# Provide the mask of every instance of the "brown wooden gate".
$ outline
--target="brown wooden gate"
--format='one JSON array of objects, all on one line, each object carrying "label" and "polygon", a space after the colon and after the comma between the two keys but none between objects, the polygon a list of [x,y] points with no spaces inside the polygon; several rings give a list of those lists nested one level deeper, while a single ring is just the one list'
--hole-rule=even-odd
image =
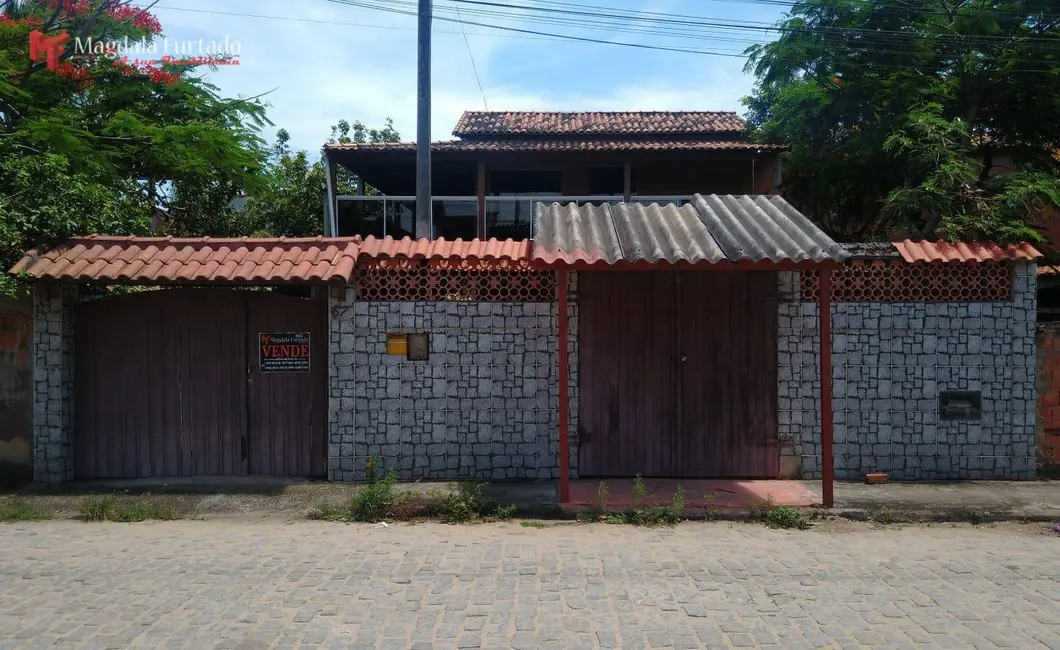
[{"label": "brown wooden gate", "polygon": [[[75,469],[80,478],[128,478],[206,475],[274,474],[297,476],[324,475],[326,467],[326,310],[322,303],[273,293],[217,289],[178,289],[145,292],[87,302],[78,306],[75,323]],[[261,374],[258,357],[258,340],[260,332],[311,332],[311,372]]]},{"label": "brown wooden gate", "polygon": [[715,477],[775,478],[779,473],[779,451],[776,438],[777,388],[777,283],[773,272],[584,272],[579,275],[579,474],[588,476]]}]

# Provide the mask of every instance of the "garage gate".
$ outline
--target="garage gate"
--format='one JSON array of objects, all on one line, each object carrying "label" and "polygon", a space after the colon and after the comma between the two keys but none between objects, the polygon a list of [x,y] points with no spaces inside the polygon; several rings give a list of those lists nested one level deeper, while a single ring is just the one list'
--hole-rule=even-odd
[{"label": "garage gate", "polygon": [[79,478],[123,478],[234,475],[322,476],[326,474],[327,378],[327,303],[263,290],[180,289],[141,292],[84,302],[77,307],[75,326],[75,472]]},{"label": "garage gate", "polygon": [[579,274],[579,472],[582,477],[633,476],[708,478],[720,477],[775,478],[780,473],[777,434],[777,278],[773,272],[583,272]]}]

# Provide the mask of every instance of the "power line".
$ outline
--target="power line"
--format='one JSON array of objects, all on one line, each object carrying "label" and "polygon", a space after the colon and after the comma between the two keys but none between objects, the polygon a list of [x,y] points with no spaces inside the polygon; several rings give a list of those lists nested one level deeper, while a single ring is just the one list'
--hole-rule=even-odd
[{"label": "power line", "polygon": [[469,55],[475,79],[483,99],[484,106],[484,110],[489,111],[485,93],[477,70],[475,61],[464,26],[462,18],[460,14],[459,5],[453,3],[456,10],[461,32]]},{"label": "power line", "polygon": [[[346,26],[370,29],[379,29],[399,31],[416,31],[416,27],[406,27],[390,25],[303,18],[299,17],[213,10],[167,5],[158,5],[155,9],[224,16],[261,19],[335,26]],[[537,41],[561,41],[564,40],[550,35],[532,36],[513,34],[504,34],[480,32],[466,32],[468,36],[483,38],[498,38]],[[436,30],[435,33],[454,35],[461,35],[462,31],[450,30]],[[747,39],[723,39],[735,42],[748,43]],[[736,54],[742,53],[743,49],[727,51]]]},{"label": "power line", "polygon": [[[463,28],[465,24],[506,33],[498,34],[477,32],[469,34],[481,37],[502,37],[508,39],[579,42],[600,45],[609,45],[667,52],[746,59],[748,55],[745,50],[698,49],[617,41],[538,31],[488,23],[475,22],[438,15],[437,11],[434,19],[446,22],[459,22],[462,31],[438,31],[449,34],[467,34]],[[415,27],[407,27],[247,13],[159,5],[156,9],[166,9],[175,11],[332,25],[410,31]],[[628,33],[656,35],[697,40],[726,40],[745,43],[749,45],[764,45],[747,39],[729,39],[704,33],[697,35],[687,32],[661,31],[657,29],[633,30],[627,26],[623,31]],[[936,52],[911,52],[899,50],[881,50],[871,47],[851,47],[844,43],[832,43],[833,47],[842,47],[849,53],[867,54],[876,53],[910,55],[918,57],[948,57]],[[334,3],[403,15],[415,16],[416,12],[355,0],[328,0]],[[863,62],[858,64],[872,67],[912,69],[934,71],[938,68],[903,64],[898,65],[875,62]],[[562,21],[545,17],[542,23],[570,25],[570,20]],[[1040,69],[1014,69],[1005,72],[1018,72],[1041,73]],[[514,18],[510,15],[493,13],[489,15],[495,18]],[[797,63],[802,61],[778,57],[780,61],[790,60]],[[752,3],[760,0],[744,0]]]},{"label": "power line", "polygon": [[[607,40],[564,34],[546,32],[487,23],[463,21],[467,24],[485,28],[533,35],[546,36],[569,41],[621,46],[649,50],[738,58],[748,58],[747,53],[737,54],[715,50],[708,50]],[[334,3],[404,15],[416,15],[414,12],[367,0],[328,0]],[[847,52],[856,54],[889,53],[920,57],[934,56],[946,59],[953,57],[944,53],[920,52],[911,53],[903,50],[891,51],[870,47],[853,47],[845,46]],[[919,66],[907,64],[889,64],[873,61],[859,61],[855,63],[861,66],[900,69],[913,69],[931,71],[938,71],[938,66]],[[1025,72],[1038,73],[1044,72],[1041,68],[1035,69],[1007,69],[1005,73]],[[435,20],[455,22],[455,19],[436,15]],[[838,49],[843,43],[834,42],[822,44]],[[495,18],[512,18],[509,14],[491,14]],[[1019,60],[1020,63],[1039,63],[1039,61],[1031,61]],[[399,1],[389,0],[390,4],[404,4]],[[796,58],[795,63],[803,61]],[[782,57],[776,60],[787,60]],[[568,19],[564,24],[570,24]]]},{"label": "power line", "polygon": [[[685,14],[667,14],[656,12],[641,12],[572,3],[562,3],[562,7],[578,7],[559,9],[492,0],[453,0],[458,3],[488,7],[494,10],[501,9],[564,15],[577,17],[625,19],[632,18],[643,22],[656,23],[669,26],[678,25],[697,27],[704,26],[722,29],[770,33],[785,31],[814,32],[830,31],[845,34],[862,34],[910,36],[909,31],[895,30],[826,27],[804,28],[781,27],[756,21],[732,21]],[[972,39],[988,39],[994,42],[1008,42],[1009,36],[983,35],[954,35],[946,37],[940,36],[935,39],[948,38],[962,42]],[[1030,37],[1026,40],[1041,40],[1056,44],[1056,39],[1037,39]],[[401,0],[385,0],[395,4],[406,4]]]},{"label": "power line", "polygon": [[[302,18],[298,17],[214,10],[185,7],[178,7],[170,5],[159,5],[156,9],[236,17],[251,18],[336,26],[347,26],[371,29],[380,29],[402,31],[416,31],[416,27],[407,27],[354,22]],[[512,39],[534,41],[563,41],[564,38],[545,33],[535,36],[516,34],[503,34],[483,32],[466,32],[469,37]],[[757,44],[745,39],[738,39],[715,37],[715,40],[724,40],[752,45]],[[461,31],[449,30],[437,30],[434,32],[453,35],[461,35]],[[724,51],[736,55],[741,54],[745,48]],[[683,38],[694,38],[698,40],[706,40],[701,36],[676,36]],[[635,31],[634,33],[662,33],[656,31],[648,32]],[[435,16],[442,21],[446,19]],[[457,22],[453,20],[448,22]]]}]

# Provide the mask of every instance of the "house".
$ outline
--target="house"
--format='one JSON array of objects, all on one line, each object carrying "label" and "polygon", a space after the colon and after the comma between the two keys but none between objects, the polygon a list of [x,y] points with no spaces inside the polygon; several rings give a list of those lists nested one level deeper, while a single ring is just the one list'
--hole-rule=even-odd
[{"label": "house", "polygon": [[[324,149],[332,175],[340,164],[379,194],[328,198],[327,237],[304,239],[77,238],[28,253],[11,272],[35,280],[33,467],[38,480],[248,473],[361,480],[375,458],[404,479],[559,479],[563,500],[573,478],[646,476],[692,478],[822,478],[825,504],[831,504],[830,481],[884,471],[893,479],[1029,479],[1035,477],[1035,294],[1038,252],[1026,244],[911,242],[839,245],[773,191],[779,174],[774,152],[743,141],[733,114],[467,113],[457,127],[458,141],[436,145],[433,237],[412,238],[414,147],[408,144],[330,145]],[[169,289],[84,301],[78,287],[91,283],[165,286]],[[308,286],[302,296],[242,288]]]},{"label": "house", "polygon": [[331,195],[335,218],[328,226],[328,234],[403,238],[416,236],[452,239],[530,239],[536,201],[574,203],[618,201],[663,204],[700,194],[774,194],[779,184],[778,147],[747,142],[744,122],[733,112],[465,112],[452,133],[458,140],[432,143],[433,228],[430,233],[414,233],[416,153],[415,143],[327,144],[323,152],[333,172],[340,166],[379,192],[372,196]]}]

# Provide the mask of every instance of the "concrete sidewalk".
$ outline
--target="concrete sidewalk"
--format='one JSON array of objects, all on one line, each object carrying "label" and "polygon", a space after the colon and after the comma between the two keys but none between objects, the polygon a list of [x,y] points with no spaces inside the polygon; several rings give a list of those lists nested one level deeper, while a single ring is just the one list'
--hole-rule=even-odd
[{"label": "concrete sidewalk", "polygon": [[[356,485],[256,477],[205,477],[193,479],[76,482],[53,487],[30,486],[10,491],[0,491],[0,497],[18,495],[58,512],[73,513],[83,495],[121,491],[133,496],[149,493],[151,500],[158,500],[204,516],[243,515],[292,518],[301,517],[319,501],[342,502],[356,489]],[[856,520],[932,521],[1007,520],[1060,522],[1060,481],[1008,482],[960,482],[868,484],[836,482],[834,514]],[[673,494],[666,489],[684,483],[688,514],[700,514],[706,507],[722,517],[741,517],[746,513],[748,500],[773,496],[776,504],[812,507],[821,503],[821,481],[709,481],[711,498],[697,504],[699,493],[691,490],[698,482],[650,480],[648,503],[667,503]],[[519,516],[546,517],[568,517],[557,504],[558,486],[554,481],[493,482],[485,486],[484,495],[497,504],[517,506]],[[611,480],[608,504],[614,511],[628,507],[629,481]],[[458,482],[415,482],[399,484],[399,490],[436,493],[458,489]],[[580,502],[592,504],[599,480],[573,481]],[[740,491],[726,489],[727,484],[739,485]]]},{"label": "concrete sidewalk", "polygon": [[[1060,522],[1060,481],[957,481],[951,482],[895,483],[880,485],[868,485],[863,483],[837,482],[835,486],[835,513],[853,519],[878,518],[889,513],[896,519],[951,521],[973,518],[984,520],[1015,520]],[[806,481],[805,485],[819,496],[821,487],[820,481]]]}]

